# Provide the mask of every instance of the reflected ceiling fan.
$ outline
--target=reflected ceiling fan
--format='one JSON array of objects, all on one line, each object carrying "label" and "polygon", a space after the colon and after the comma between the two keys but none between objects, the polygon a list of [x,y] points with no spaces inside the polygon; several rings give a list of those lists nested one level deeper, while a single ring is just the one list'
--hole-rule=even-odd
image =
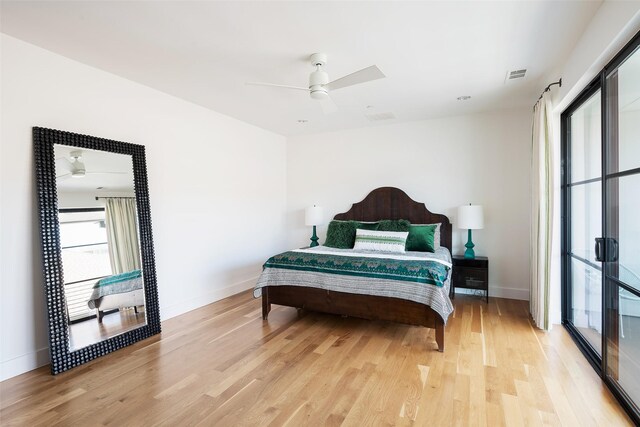
[{"label": "reflected ceiling fan", "polygon": [[328,75],[323,69],[327,61],[327,55],[323,53],[315,53],[310,56],[311,65],[317,69],[309,75],[309,88],[294,86],[257,82],[247,82],[246,84],[251,85],[268,86],[307,91],[312,99],[319,100],[324,113],[326,114],[337,111],[337,108],[329,96],[330,91],[383,78],[385,77],[381,70],[375,65],[370,66],[332,81],[329,81]]},{"label": "reflected ceiling fan", "polygon": [[69,177],[76,178],[82,178],[87,175],[110,174],[126,174],[126,172],[101,172],[95,171],[87,172],[85,165],[82,161],[82,150],[74,150],[69,154],[69,159],[65,158],[61,158],[58,160],[65,160],[68,164],[68,172],[60,175],[57,175],[56,178],[65,178]]}]

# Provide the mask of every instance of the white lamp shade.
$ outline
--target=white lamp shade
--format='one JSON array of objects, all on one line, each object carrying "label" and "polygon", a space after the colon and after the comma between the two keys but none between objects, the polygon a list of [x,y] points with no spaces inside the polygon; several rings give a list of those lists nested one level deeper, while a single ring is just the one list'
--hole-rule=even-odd
[{"label": "white lamp shade", "polygon": [[323,208],[319,206],[314,205],[314,206],[306,208],[305,213],[305,225],[310,226],[319,225],[323,225],[324,219]]},{"label": "white lamp shade", "polygon": [[484,218],[483,213],[482,206],[478,205],[466,205],[458,208],[458,222],[457,226],[461,229],[482,229],[484,226]]}]

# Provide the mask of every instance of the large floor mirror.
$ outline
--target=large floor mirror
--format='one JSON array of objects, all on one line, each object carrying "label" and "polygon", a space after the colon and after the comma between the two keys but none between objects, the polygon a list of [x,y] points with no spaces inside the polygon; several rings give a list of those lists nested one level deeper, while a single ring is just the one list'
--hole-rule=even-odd
[{"label": "large floor mirror", "polygon": [[160,332],[159,314],[144,150],[143,146],[43,128],[34,128],[34,142],[43,249],[45,287],[49,316],[51,371],[56,374]]}]

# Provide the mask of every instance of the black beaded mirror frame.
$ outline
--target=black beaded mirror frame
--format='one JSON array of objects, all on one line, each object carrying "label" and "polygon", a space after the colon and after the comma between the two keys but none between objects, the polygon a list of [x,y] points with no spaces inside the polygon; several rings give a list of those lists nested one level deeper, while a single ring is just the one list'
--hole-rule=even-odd
[{"label": "black beaded mirror frame", "polygon": [[[57,374],[161,332],[151,220],[144,146],[45,128],[33,127],[36,180],[43,253],[44,280],[49,322],[49,345],[51,374]],[[61,252],[55,165],[54,144],[59,144],[128,155],[132,155],[134,181],[139,227],[146,314],[146,325],[74,351],[70,351]]]}]

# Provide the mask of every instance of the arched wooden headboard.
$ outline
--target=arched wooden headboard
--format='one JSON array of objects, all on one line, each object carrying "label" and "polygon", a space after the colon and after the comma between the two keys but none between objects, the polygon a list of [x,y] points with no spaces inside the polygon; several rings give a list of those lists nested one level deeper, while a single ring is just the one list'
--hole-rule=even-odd
[{"label": "arched wooden headboard", "polygon": [[448,217],[442,214],[433,213],[429,211],[424,203],[414,201],[403,191],[397,188],[391,187],[381,187],[372,191],[360,202],[354,203],[350,209],[346,212],[335,215],[334,219],[339,220],[351,220],[373,222],[386,219],[394,220],[401,219],[405,219],[409,221],[413,224],[426,224],[441,223],[441,246],[446,246],[451,252],[452,248],[452,228]]}]

